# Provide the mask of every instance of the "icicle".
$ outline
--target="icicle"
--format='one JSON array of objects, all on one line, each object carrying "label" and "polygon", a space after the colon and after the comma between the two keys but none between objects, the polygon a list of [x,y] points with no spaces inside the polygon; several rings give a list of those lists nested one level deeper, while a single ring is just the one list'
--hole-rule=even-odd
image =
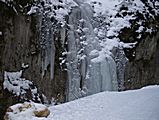
[{"label": "icicle", "polygon": [[[50,64],[51,64],[50,67],[50,79],[53,80],[54,78],[54,71],[55,57],[55,49],[54,40],[54,35],[52,35],[53,37],[52,37],[51,50],[51,54],[50,52],[51,56],[50,59],[51,57]],[[52,31],[51,33],[53,33]]]}]

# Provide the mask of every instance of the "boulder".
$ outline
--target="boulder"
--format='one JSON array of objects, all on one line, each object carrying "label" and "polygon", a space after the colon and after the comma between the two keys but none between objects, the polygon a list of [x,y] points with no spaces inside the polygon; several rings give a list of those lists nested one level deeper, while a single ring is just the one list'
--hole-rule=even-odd
[{"label": "boulder", "polygon": [[50,111],[46,108],[41,110],[36,110],[33,112],[36,117],[47,117],[50,113]]},{"label": "boulder", "polygon": [[24,116],[29,118],[27,119],[34,117],[48,117],[48,116],[50,113],[49,109],[44,105],[37,103],[30,102],[27,102],[23,103],[22,104],[20,103],[12,106],[8,108],[4,117],[4,120],[12,120],[9,118],[16,118],[18,116],[19,118],[17,119],[23,118],[24,114],[26,115]]}]

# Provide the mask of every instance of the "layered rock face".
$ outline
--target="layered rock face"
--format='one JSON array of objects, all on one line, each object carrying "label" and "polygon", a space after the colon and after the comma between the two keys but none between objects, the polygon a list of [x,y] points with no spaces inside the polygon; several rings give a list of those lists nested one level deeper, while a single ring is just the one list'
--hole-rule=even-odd
[{"label": "layered rock face", "polygon": [[[51,56],[47,54],[52,54],[50,53],[46,53],[47,49],[51,49],[51,46],[41,47],[41,31],[44,29],[40,28],[40,24],[46,24],[48,23],[40,23],[38,18],[43,16],[30,16],[19,14],[18,15],[9,7],[8,7],[2,3],[1,17],[2,33],[2,41],[1,46],[2,44],[1,50],[2,54],[1,55],[2,59],[1,60],[1,70],[4,71],[18,71],[22,69],[22,65],[23,63],[27,65],[29,65],[29,67],[24,70],[23,77],[24,77],[30,80],[33,80],[37,86],[40,86],[40,91],[48,96],[53,96],[53,91],[57,93],[57,92],[62,90],[56,90],[59,89],[64,89],[59,86],[63,85],[64,84],[59,81],[63,81],[63,74],[61,70],[60,72],[59,61],[55,58],[56,62],[55,67],[56,67],[54,80],[51,80],[50,71],[51,64]],[[59,33],[55,33],[56,37],[52,38],[53,34],[50,32],[51,33],[47,36],[44,32],[45,37],[51,37],[46,39],[52,39],[52,40],[56,39],[60,40],[60,31]],[[56,42],[55,44],[56,50],[58,52],[55,56],[59,56],[62,50],[60,48],[60,43]],[[45,59],[50,59],[45,61],[43,60],[46,56],[50,57]],[[47,64],[48,65],[43,65],[43,64]],[[38,29],[38,28],[42,30],[38,30]],[[51,51],[55,51],[54,49]],[[55,82],[58,81],[57,83]],[[50,90],[53,89],[55,90]]]},{"label": "layered rock face", "polygon": [[[42,94],[47,95],[47,100],[51,101],[52,98],[56,98],[57,102],[65,102],[65,94],[66,72],[62,68],[58,59],[61,53],[61,46],[59,42],[60,38],[60,30],[55,33],[57,37],[53,37],[53,35],[50,31],[49,35],[46,33],[44,33],[44,37],[49,37],[46,39],[59,40],[55,44],[56,53],[54,59],[50,55],[51,53],[46,53],[47,49],[52,49],[51,45],[45,47],[47,48],[42,47],[41,42],[43,38],[41,36],[41,32],[43,31],[42,24],[46,24],[46,22],[40,21],[43,16],[34,15],[30,16],[19,12],[17,14],[11,6],[7,6],[4,2],[0,2],[0,29],[1,33],[0,38],[0,90],[0,107],[4,109],[9,106],[21,100],[20,97],[13,95],[8,91],[3,89],[4,75],[4,71],[10,72],[14,72],[18,71],[23,70],[22,77],[33,81],[34,85],[37,86],[39,94],[39,98],[43,99]],[[51,79],[50,71],[52,72],[50,67],[53,60],[54,60],[53,65],[55,62],[54,69],[55,69],[54,74],[54,79]],[[33,100],[31,90],[29,90],[26,95],[26,98]],[[28,65],[27,69],[22,65]],[[47,59],[46,56],[50,56]],[[4,113],[1,111],[0,113]],[[52,53],[53,54],[54,48]]]},{"label": "layered rock face", "polygon": [[126,89],[131,89],[140,88],[146,85],[150,85],[159,84],[159,80],[158,73],[159,75],[159,70],[158,68],[159,64],[158,59],[159,61],[159,55],[158,51],[159,47],[159,34],[158,32],[153,35],[150,35],[146,36],[146,38],[142,40],[136,48],[136,57],[131,61],[127,63],[125,73],[125,85],[124,85]]},{"label": "layered rock face", "polygon": [[[159,46],[159,25],[158,18],[159,14],[154,11],[158,10],[159,6],[157,1],[150,1],[144,0],[146,1],[142,1],[147,9],[149,10],[144,10],[143,12],[139,11],[137,11],[137,17],[136,19],[131,21],[132,25],[131,24],[131,28],[125,28],[121,30],[121,34],[119,36],[122,41],[127,42],[134,42],[136,41],[137,43],[133,49],[125,49],[125,53],[127,58],[128,58],[128,62],[125,65],[124,80],[124,84],[125,90],[132,89],[140,88],[144,86],[151,85],[159,84],[159,80],[158,73],[159,73],[158,66],[159,66],[158,61],[159,56],[158,52]],[[140,23],[142,24],[137,24]]]}]

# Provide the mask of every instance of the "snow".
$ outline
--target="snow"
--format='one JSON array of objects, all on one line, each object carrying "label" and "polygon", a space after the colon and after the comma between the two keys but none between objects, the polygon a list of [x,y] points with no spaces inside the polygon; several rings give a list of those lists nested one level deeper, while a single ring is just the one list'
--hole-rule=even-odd
[{"label": "snow", "polygon": [[142,26],[140,26],[138,30],[135,32],[141,33],[143,31],[144,27]]},{"label": "snow", "polygon": [[155,4],[157,6],[159,6],[159,1],[156,1]]},{"label": "snow", "polygon": [[121,0],[92,0],[90,1],[95,1],[100,2],[95,5],[95,9],[94,9],[97,14],[100,13],[104,14],[107,13],[105,14],[111,13],[111,15],[115,15],[117,12],[115,9],[115,5],[116,5],[120,4]]},{"label": "snow", "polygon": [[38,7],[34,6],[32,6],[30,10],[27,14],[28,15],[30,15],[37,12]]},{"label": "snow", "polygon": [[152,86],[137,90],[122,92],[105,92],[94,95],[87,97],[61,105],[50,107],[52,114],[53,115],[49,116],[47,120],[52,120],[50,119],[59,120],[158,120],[159,118],[159,106],[158,102],[159,100],[159,96],[158,89],[159,91],[159,86]]},{"label": "snow", "polygon": [[24,69],[28,68],[30,66],[27,64],[22,63],[21,67]]},{"label": "snow", "polygon": [[[60,21],[62,25],[61,25],[62,27],[66,24],[65,17],[67,15],[70,13],[72,8],[78,6],[77,3],[72,0],[61,0],[61,2],[58,0],[47,0],[45,1],[46,3],[45,7],[51,8],[51,13],[50,11],[46,11],[50,14],[50,17],[54,17],[59,23]],[[58,6],[61,6],[61,8],[58,8]]]},{"label": "snow", "polygon": [[[89,0],[86,2],[90,4],[93,6],[94,10],[94,17],[96,17],[98,18],[102,16],[103,17],[104,15],[105,19],[102,19],[108,24],[106,31],[106,35],[104,39],[105,39],[104,42],[106,43],[100,43],[103,44],[108,44],[103,50],[107,49],[107,47],[110,51],[115,47],[117,47],[117,43],[120,47],[127,48],[132,48],[131,44],[133,44],[134,43],[126,44],[127,45],[118,43],[120,40],[118,40],[118,36],[122,28],[130,28],[131,26],[130,20],[132,20],[136,19],[136,15],[135,17],[137,11],[140,11],[141,14],[142,12],[144,16],[148,13],[151,15],[149,16],[154,16],[154,15],[150,13],[147,6],[140,0],[129,1],[125,0]],[[96,33],[99,38],[101,37],[102,38],[104,37],[105,33],[100,27],[99,31],[97,28],[94,28],[95,33]],[[156,7],[154,9],[152,2],[149,0],[148,3],[154,10],[156,15],[159,13],[157,9],[158,2],[155,2]],[[128,14],[124,16],[121,14],[121,16],[117,16],[117,13],[120,13],[121,12],[134,13],[131,15],[132,14],[128,15]],[[144,29],[143,25],[142,27],[141,25],[138,30],[135,32],[141,33]],[[123,6],[127,7],[128,10],[121,10],[121,7]],[[110,42],[109,37],[114,37],[112,38],[111,39],[111,44],[109,44]],[[146,13],[144,12],[146,9]],[[141,36],[140,34],[139,38]],[[124,46],[121,46],[122,45]],[[129,45],[131,46],[128,46]],[[110,48],[112,49],[109,49]]]},{"label": "snow", "polygon": [[147,27],[146,32],[151,33],[153,32],[153,29],[152,28],[148,28]]},{"label": "snow", "polygon": [[33,82],[22,77],[23,71],[25,69],[29,67],[29,65],[22,63],[22,69],[24,69],[19,71],[9,72],[5,71],[4,74],[3,90],[4,89],[6,89],[7,90],[14,95],[20,97],[22,99],[27,99],[26,96],[26,94],[31,92],[32,97],[32,101],[33,100],[37,101],[35,100],[41,101],[39,97],[39,95],[38,91],[36,87],[33,83]]},{"label": "snow", "polygon": [[99,51],[95,49],[91,51],[89,55],[90,56],[94,58],[94,57],[98,57],[99,55]]},{"label": "snow", "polygon": [[2,2],[6,2],[6,0],[1,0]]},{"label": "snow", "polygon": [[126,43],[120,42],[120,45],[124,47],[125,48],[131,48],[136,47],[134,46],[138,43],[137,42],[131,43]]},{"label": "snow", "polygon": [[22,70],[18,72],[6,72],[5,70],[4,79],[3,85],[4,89],[6,89],[14,94],[18,96],[26,93],[26,89],[27,91],[30,87],[31,84],[32,86],[32,82],[28,80],[24,79],[26,78],[21,78],[22,74]]},{"label": "snow", "polygon": [[20,114],[16,114],[12,115],[12,120],[20,120],[17,118],[23,118],[23,120],[158,120],[159,118],[159,102],[158,104],[159,98],[159,86],[155,85],[157,86],[148,86],[138,90],[131,90],[123,92],[104,92],[100,93],[87,97],[63,104],[55,106],[50,106],[49,109],[52,113],[46,118],[37,118],[33,116],[29,116],[30,113]]},{"label": "snow", "polygon": [[142,36],[140,33],[137,38],[140,39]]}]

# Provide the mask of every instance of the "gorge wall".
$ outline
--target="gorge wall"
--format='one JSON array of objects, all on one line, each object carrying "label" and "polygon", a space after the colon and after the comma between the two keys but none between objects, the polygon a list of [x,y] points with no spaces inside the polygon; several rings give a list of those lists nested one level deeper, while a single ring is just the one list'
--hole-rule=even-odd
[{"label": "gorge wall", "polygon": [[159,56],[158,52],[159,46],[159,33],[157,32],[153,34],[155,35],[150,35],[146,36],[146,38],[142,40],[138,46],[135,51],[136,51],[136,57],[131,61],[127,63],[125,71],[125,85],[124,85],[126,89],[133,89],[140,88],[146,85],[150,85],[159,84],[159,79],[158,74],[159,72],[158,67],[159,63],[158,62]]},{"label": "gorge wall", "polygon": [[[0,109],[4,112],[7,107],[18,102],[22,102],[28,100],[32,100],[37,102],[48,103],[55,102],[55,104],[61,103],[107,90],[124,90],[140,88],[147,85],[159,84],[159,68],[159,55],[158,51],[159,47],[159,25],[158,14],[154,15],[154,17],[148,15],[144,18],[141,12],[131,13],[128,9],[128,4],[124,2],[120,5],[118,13],[114,17],[106,15],[99,14],[95,17],[94,13],[94,9],[98,2],[94,2],[90,4],[77,0],[65,3],[61,0],[56,3],[49,1],[36,1],[35,3],[31,0],[23,2],[18,0],[7,1],[7,5],[3,0],[0,0]],[[19,78],[32,81],[30,85],[29,89],[24,89],[25,93],[22,98],[18,96],[7,89],[4,89],[4,81],[8,81],[12,83],[10,76],[6,77],[7,72],[17,72],[22,70],[22,76]],[[112,32],[109,27],[115,23],[120,23],[120,19],[133,14],[137,15],[136,19],[130,20],[131,25],[128,27],[124,27],[118,31],[120,33],[116,36],[114,35],[107,35]],[[136,31],[142,26],[144,26],[144,30],[140,33]],[[152,9],[146,1],[144,5]],[[110,19],[118,19],[113,24]],[[155,14],[153,11],[149,10],[150,14]],[[147,28],[151,28],[152,31],[147,31]],[[129,43],[134,43],[127,47],[126,47]],[[35,93],[33,93],[33,89],[37,89]],[[15,82],[13,86],[18,86]],[[157,9],[159,6],[153,6]],[[118,43],[119,39],[122,43]],[[67,11],[66,14],[63,10]],[[133,45],[135,47],[129,47]]]}]

